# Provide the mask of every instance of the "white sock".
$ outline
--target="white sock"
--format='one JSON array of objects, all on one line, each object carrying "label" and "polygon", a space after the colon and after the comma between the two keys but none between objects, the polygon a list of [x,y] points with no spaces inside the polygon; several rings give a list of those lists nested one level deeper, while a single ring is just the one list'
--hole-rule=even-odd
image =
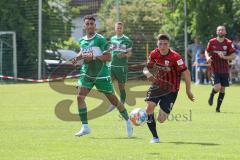
[{"label": "white sock", "polygon": [[81,125],[85,128],[88,128],[88,124],[83,124]]}]

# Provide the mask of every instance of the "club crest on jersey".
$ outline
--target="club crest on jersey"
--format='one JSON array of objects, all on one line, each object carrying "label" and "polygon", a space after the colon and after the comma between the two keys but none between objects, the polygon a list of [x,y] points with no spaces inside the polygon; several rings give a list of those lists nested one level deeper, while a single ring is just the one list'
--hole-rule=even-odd
[{"label": "club crest on jersey", "polygon": [[226,50],[227,50],[227,46],[223,46],[223,49]]},{"label": "club crest on jersey", "polygon": [[169,61],[167,60],[165,60],[165,66],[168,66],[169,65]]}]

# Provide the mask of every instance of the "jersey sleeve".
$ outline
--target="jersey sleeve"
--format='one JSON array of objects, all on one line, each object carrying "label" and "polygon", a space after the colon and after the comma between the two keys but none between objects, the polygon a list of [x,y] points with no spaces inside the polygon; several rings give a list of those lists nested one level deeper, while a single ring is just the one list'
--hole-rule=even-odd
[{"label": "jersey sleeve", "polygon": [[212,51],[212,47],[211,42],[208,42],[206,50],[207,52],[211,52]]},{"label": "jersey sleeve", "polygon": [[99,46],[102,51],[106,51],[107,50],[109,46],[108,47],[109,43],[108,45],[106,38],[104,37],[100,39],[100,46]]},{"label": "jersey sleeve", "polygon": [[229,42],[228,52],[227,55],[230,55],[236,51],[236,50],[233,43],[231,42]]},{"label": "jersey sleeve", "polygon": [[147,67],[149,68],[153,68],[153,67],[155,63],[155,57],[154,59],[155,55],[154,57],[154,52],[151,52],[149,58],[148,57]]},{"label": "jersey sleeve", "polygon": [[187,69],[186,65],[184,61],[180,55],[177,55],[175,59],[175,66],[178,72],[184,72],[186,69],[187,71]]},{"label": "jersey sleeve", "polygon": [[81,46],[82,38],[81,38],[78,40],[78,44],[81,51],[82,46],[81,48]]}]

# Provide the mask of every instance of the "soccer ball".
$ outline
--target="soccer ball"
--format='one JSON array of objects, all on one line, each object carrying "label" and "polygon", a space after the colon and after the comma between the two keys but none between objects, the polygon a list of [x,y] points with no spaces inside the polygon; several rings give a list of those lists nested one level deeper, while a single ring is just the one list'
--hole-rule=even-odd
[{"label": "soccer ball", "polygon": [[134,124],[135,126],[139,126],[142,125],[146,122],[148,118],[147,114],[145,110],[141,108],[135,108],[130,114],[130,119],[133,125]]}]

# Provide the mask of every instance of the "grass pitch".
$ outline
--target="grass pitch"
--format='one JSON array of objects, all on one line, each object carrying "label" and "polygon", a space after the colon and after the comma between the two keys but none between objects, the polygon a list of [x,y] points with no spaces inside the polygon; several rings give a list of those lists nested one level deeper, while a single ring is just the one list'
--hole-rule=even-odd
[{"label": "grass pitch", "polygon": [[[74,101],[71,105],[70,112],[74,114],[77,112],[74,87],[72,82],[67,82],[72,86],[70,90],[71,94],[64,94],[56,91],[51,88],[48,83],[40,84],[16,84],[0,85],[0,160],[77,160],[138,160],[151,159],[174,160],[200,160],[204,159],[215,160],[239,160],[240,140],[240,105],[239,94],[240,86],[234,85],[227,89],[225,98],[223,102],[221,113],[216,113],[215,108],[217,96],[215,97],[214,106],[210,108],[207,104],[207,100],[212,86],[204,85],[192,85],[192,89],[196,97],[196,103],[189,102],[185,93],[185,85],[181,84],[181,90],[179,94],[172,113],[166,123],[162,124],[157,123],[157,128],[161,141],[159,144],[149,144],[151,136],[146,124],[140,127],[134,127],[134,137],[131,139],[126,138],[125,123],[119,116],[117,110],[89,121],[92,133],[89,135],[78,138],[73,135],[81,126],[79,121],[67,121],[59,119],[55,112],[56,104],[65,99]],[[140,96],[136,98],[136,103],[133,101],[134,97],[129,97],[128,111],[130,111],[135,107],[145,107],[144,98]],[[128,83],[133,86],[129,92],[139,91],[143,93],[148,89],[147,82],[141,82],[145,85],[136,85],[136,81],[129,81]],[[90,110],[101,104],[101,100],[92,98],[87,98],[87,103]],[[63,93],[68,90],[63,89]],[[62,88],[60,84],[58,88]]]}]

